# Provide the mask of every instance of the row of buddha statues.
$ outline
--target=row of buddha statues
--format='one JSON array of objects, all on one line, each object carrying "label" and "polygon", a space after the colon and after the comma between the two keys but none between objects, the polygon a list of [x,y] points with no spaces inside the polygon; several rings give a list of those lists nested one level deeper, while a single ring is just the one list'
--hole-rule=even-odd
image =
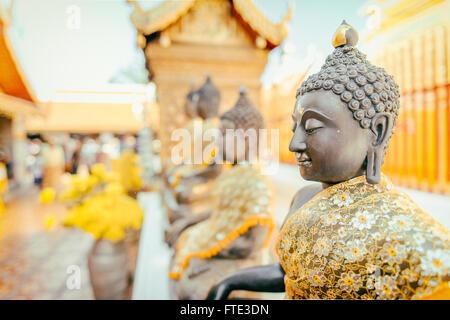
[{"label": "row of buddha statues", "polygon": [[[258,299],[266,292],[284,292],[287,299],[450,299],[450,232],[424,211],[406,194],[395,187],[381,171],[384,157],[398,117],[400,92],[395,80],[382,68],[372,65],[356,47],[358,36],[356,30],[344,21],[333,36],[334,51],[327,58],[319,72],[308,77],[298,90],[292,117],[292,139],[288,149],[295,154],[301,177],[317,183],[305,186],[296,193],[275,241],[268,241],[276,227],[273,209],[274,192],[260,162],[249,161],[248,155],[254,141],[242,137],[245,150],[240,153],[227,143],[221,143],[221,163],[216,154],[198,165],[188,161],[167,167],[165,171],[166,186],[164,196],[170,225],[166,233],[166,243],[174,249],[170,267],[171,299],[218,299],[237,298]],[[216,128],[223,138],[236,130],[262,129],[266,126],[262,114],[251,102],[244,88],[240,89],[235,106],[218,117],[220,94],[209,75],[205,83],[197,90],[192,89],[186,97],[185,111],[190,120],[185,128],[191,131],[195,123],[203,128]],[[268,243],[275,247],[276,256],[266,260]]]}]

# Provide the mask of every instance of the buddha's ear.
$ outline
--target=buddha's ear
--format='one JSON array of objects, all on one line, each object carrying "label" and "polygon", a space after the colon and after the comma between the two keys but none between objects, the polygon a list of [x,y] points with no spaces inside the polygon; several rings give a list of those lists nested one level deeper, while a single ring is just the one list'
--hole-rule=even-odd
[{"label": "buddha's ear", "polygon": [[383,162],[384,152],[385,147],[392,133],[393,121],[392,114],[385,112],[381,113],[377,113],[372,119],[371,126],[371,130],[374,135],[373,141],[368,149],[367,160],[366,178],[368,182],[372,184],[376,184],[380,182],[381,178],[381,167]]}]

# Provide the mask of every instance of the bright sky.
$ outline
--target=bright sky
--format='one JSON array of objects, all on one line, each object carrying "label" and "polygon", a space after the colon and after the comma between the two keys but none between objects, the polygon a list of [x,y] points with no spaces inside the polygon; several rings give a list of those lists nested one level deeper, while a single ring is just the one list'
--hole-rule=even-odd
[{"label": "bright sky", "polygon": [[[50,96],[55,89],[66,88],[98,88],[108,83],[109,79],[121,69],[126,68],[135,63],[143,65],[143,55],[140,49],[136,47],[136,32],[129,19],[132,8],[125,0],[15,0],[13,25],[10,29],[10,36],[21,63],[31,83],[39,98],[44,100]],[[324,57],[332,51],[331,37],[338,25],[344,19],[358,30],[363,30],[366,19],[358,14],[358,10],[365,4],[366,0],[347,0],[343,1],[329,0],[295,0],[293,17],[290,24],[290,32],[287,41],[290,45],[290,55],[300,60],[305,58],[311,45]],[[287,1],[255,0],[257,7],[274,22],[278,22],[287,10]],[[272,74],[280,62],[278,48],[270,57],[268,67],[262,79],[264,83],[270,83],[274,78]],[[157,5],[161,0],[141,1],[145,9]],[[79,29],[76,20],[72,19],[74,11],[79,10]],[[12,0],[0,0],[3,6]]]}]

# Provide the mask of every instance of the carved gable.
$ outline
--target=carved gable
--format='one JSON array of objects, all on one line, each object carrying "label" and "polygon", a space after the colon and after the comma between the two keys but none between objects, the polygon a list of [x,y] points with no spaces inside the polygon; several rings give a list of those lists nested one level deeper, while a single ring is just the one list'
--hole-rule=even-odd
[{"label": "carved gable", "polygon": [[236,46],[254,46],[254,41],[251,35],[233,13],[232,3],[227,0],[200,0],[195,2],[192,8],[175,23],[162,32],[168,35],[172,42],[185,43],[191,43],[213,45]]}]

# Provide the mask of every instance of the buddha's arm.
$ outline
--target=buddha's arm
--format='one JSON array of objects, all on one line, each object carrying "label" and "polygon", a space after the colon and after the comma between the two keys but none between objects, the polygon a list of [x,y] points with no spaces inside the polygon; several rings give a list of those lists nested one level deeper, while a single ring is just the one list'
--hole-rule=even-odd
[{"label": "buddha's arm", "polygon": [[220,252],[217,256],[218,257],[226,259],[244,259],[249,257],[252,253],[261,249],[267,237],[268,229],[266,226],[253,226],[243,234],[230,243],[227,247]]},{"label": "buddha's arm", "polygon": [[177,194],[177,201],[181,204],[191,204],[195,202],[201,201],[211,197],[211,193],[207,188],[208,185],[201,185],[198,187],[202,187],[199,190],[194,187],[188,188],[187,187],[182,189]]},{"label": "buddha's arm", "polygon": [[191,226],[205,220],[209,218],[213,211],[207,211],[202,213],[197,214],[175,221],[166,233],[166,241],[170,246],[174,245],[182,232]]},{"label": "buddha's arm", "polygon": [[200,177],[206,179],[216,176],[220,173],[220,166],[214,163],[213,163],[202,168],[194,170],[187,175],[182,177],[184,178],[182,179],[186,179],[194,177]]},{"label": "buddha's arm", "polygon": [[[193,167],[192,168],[189,172],[185,173],[180,176],[180,184],[186,184],[197,183],[202,181],[206,181],[216,176],[220,173],[220,169],[219,165],[215,164],[212,164],[207,166],[203,168],[198,169]],[[173,176],[175,170],[172,170],[174,171],[170,173],[170,176]]]},{"label": "buddha's arm", "polygon": [[[261,292],[285,292],[284,281],[284,277],[285,273],[280,264],[273,265],[261,266],[240,270],[225,277],[212,288],[209,293],[207,299],[213,299],[217,300],[226,299],[233,290],[243,290]],[[299,208],[317,194],[321,190],[321,186],[318,184],[313,184],[301,188],[296,194],[291,202],[290,209],[283,223],[287,221]]]},{"label": "buddha's arm", "polygon": [[163,193],[163,197],[164,203],[166,207],[169,212],[168,216],[171,224],[178,220],[183,218],[190,214],[190,209],[188,206],[180,204],[177,202],[174,196],[173,191],[167,188],[164,188]]},{"label": "buddha's arm", "polygon": [[244,290],[258,292],[285,292],[284,277],[285,273],[280,264],[274,264],[272,265],[259,266],[240,270],[230,274],[222,279],[222,280],[210,289],[207,298],[209,300],[225,300],[233,290]]}]

